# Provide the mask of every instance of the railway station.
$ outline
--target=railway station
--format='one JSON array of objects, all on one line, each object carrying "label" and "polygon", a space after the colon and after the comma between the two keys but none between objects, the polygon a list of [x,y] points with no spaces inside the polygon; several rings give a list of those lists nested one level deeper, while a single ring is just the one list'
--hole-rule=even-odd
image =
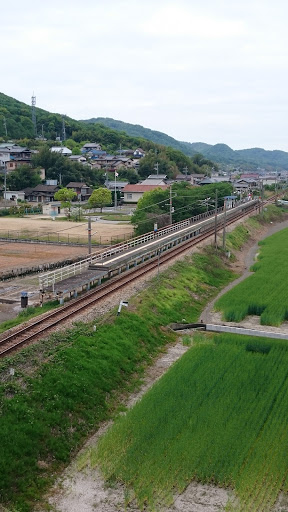
[{"label": "railway station", "polygon": [[107,280],[142,264],[148,260],[158,258],[158,265],[162,254],[192,239],[205,235],[216,233],[228,224],[247,213],[254,212],[258,205],[258,199],[237,205],[227,211],[222,207],[216,211],[211,211],[161,229],[155,232],[151,232],[116,245],[101,253],[91,254],[86,258],[76,263],[41,275],[39,279],[39,288],[43,301],[58,299],[61,304],[66,300],[74,298]]}]

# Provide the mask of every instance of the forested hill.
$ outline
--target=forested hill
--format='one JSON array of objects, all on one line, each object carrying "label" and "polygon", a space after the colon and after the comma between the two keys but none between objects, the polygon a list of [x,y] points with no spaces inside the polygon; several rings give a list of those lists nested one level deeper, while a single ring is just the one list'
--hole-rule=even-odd
[{"label": "forested hill", "polygon": [[[66,139],[72,139],[77,143],[81,143],[90,141],[100,143],[105,150],[114,152],[119,149],[120,145],[124,148],[133,148],[142,147],[146,152],[150,149],[156,149],[160,151],[161,148],[152,141],[133,136],[126,133],[117,131],[100,124],[88,124],[57,113],[52,113],[37,107],[36,109],[37,131],[38,136],[43,134],[48,141],[54,141],[58,135],[62,140],[63,128],[63,120],[65,124]],[[0,92],[0,139],[5,140],[9,139],[22,140],[27,145],[33,145],[32,141],[35,139],[35,135],[32,120],[31,106],[17,100]],[[183,159],[188,158],[184,154]]]},{"label": "forested hill", "polygon": [[[245,166],[252,169],[258,167],[288,169],[288,153],[280,150],[268,151],[258,148],[235,150],[224,144],[211,145],[199,142],[193,143],[179,141],[161,132],[108,118],[95,118],[85,121],[75,120],[65,115],[49,112],[37,107],[36,109],[37,129],[38,134],[44,133],[45,138],[53,142],[59,135],[62,139],[63,119],[65,123],[66,139],[72,139],[77,143],[88,141],[100,142],[107,151],[115,151],[120,148],[135,148],[139,145],[146,151],[167,146],[182,152],[188,156],[193,156],[199,152],[207,159],[213,162],[235,166]],[[0,92],[0,136],[3,140],[12,139],[33,139],[35,135],[33,126],[30,106]]]},{"label": "forested hill", "polygon": [[110,118],[105,118],[99,117],[81,121],[84,123],[95,124],[99,123],[110,128],[114,130],[122,131],[134,137],[138,137],[150,140],[157,144],[168,146],[181,151],[185,153],[186,155],[191,156],[195,155],[197,151],[191,149],[189,153],[189,144],[183,143],[164,133],[146,128],[140,125],[127,123],[117,120]]},{"label": "forested hill", "polygon": [[99,123],[115,130],[125,132],[130,135],[144,138],[152,141],[158,144],[166,145],[179,150],[189,156],[193,156],[197,153],[201,153],[205,157],[218,163],[229,164],[234,166],[245,165],[252,168],[259,167],[288,169],[288,153],[280,150],[268,151],[261,148],[255,148],[240,150],[234,150],[225,144],[220,144],[212,145],[200,142],[191,143],[187,142],[179,141],[161,132],[152,130],[141,126],[123,122],[109,118],[93,118],[81,122],[86,123]]}]

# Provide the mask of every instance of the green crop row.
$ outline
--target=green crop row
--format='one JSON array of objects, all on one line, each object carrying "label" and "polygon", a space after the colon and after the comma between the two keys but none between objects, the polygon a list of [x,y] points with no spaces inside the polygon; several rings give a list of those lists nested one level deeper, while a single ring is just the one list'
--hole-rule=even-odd
[{"label": "green crop row", "polygon": [[174,493],[183,491],[193,479],[235,488],[240,504],[240,510],[247,512],[267,510],[275,502],[280,490],[288,491],[288,461],[287,457],[288,439],[288,348],[285,341],[258,339],[251,340],[240,336],[223,335],[215,338],[214,342],[195,344],[152,388],[133,409],[117,420],[91,453],[91,463],[100,465],[104,477],[110,481],[117,480],[123,482],[130,489],[129,498],[135,497],[141,510],[146,507],[153,510],[172,503]]},{"label": "green crop row", "polygon": [[260,254],[257,263],[251,268],[255,273],[225,294],[216,302],[215,309],[223,311],[224,320],[238,322],[242,320],[248,315],[256,315],[260,316],[260,322],[264,325],[273,325],[277,326],[288,319],[288,306],[287,283],[288,261],[288,229],[284,229],[261,242],[260,247]]}]

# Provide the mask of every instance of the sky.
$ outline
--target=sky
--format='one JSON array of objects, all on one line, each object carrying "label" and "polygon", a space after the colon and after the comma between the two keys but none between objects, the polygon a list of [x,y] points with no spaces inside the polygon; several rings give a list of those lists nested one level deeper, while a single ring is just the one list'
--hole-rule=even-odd
[{"label": "sky", "polygon": [[87,0],[83,2],[72,0],[42,2],[31,0],[14,0],[1,6],[1,40],[0,91],[30,105],[33,92],[37,107],[78,119],[88,119],[94,117],[109,117],[163,132],[179,140],[190,142],[224,143],[235,149],[258,147],[288,151],[288,109],[287,105],[288,75],[288,2],[284,0],[176,0]]}]

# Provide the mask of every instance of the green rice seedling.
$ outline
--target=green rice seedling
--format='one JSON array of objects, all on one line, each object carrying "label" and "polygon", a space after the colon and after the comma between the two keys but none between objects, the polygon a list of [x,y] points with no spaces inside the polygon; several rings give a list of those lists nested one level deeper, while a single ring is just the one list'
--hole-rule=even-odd
[{"label": "green rice seedling", "polygon": [[258,261],[253,267],[254,274],[222,296],[216,303],[215,309],[223,312],[223,316],[225,320],[238,322],[244,319],[248,315],[257,315],[261,317],[261,323],[267,325],[273,325],[278,326],[286,319],[288,308],[288,299],[286,281],[286,277],[288,270],[288,229],[285,229],[264,240],[261,245],[261,250]]},{"label": "green rice seedling", "polygon": [[246,512],[265,510],[274,503],[285,479],[288,469],[286,450],[288,446],[287,412],[288,402],[288,348],[282,340],[253,339],[247,342],[247,337],[224,335],[215,338],[215,343],[194,345],[124,418],[120,418],[98,444],[94,457],[107,478],[112,476],[132,488],[140,506],[147,506],[149,511],[167,504],[173,490],[182,491],[192,479],[234,487],[241,504],[240,509]]}]

